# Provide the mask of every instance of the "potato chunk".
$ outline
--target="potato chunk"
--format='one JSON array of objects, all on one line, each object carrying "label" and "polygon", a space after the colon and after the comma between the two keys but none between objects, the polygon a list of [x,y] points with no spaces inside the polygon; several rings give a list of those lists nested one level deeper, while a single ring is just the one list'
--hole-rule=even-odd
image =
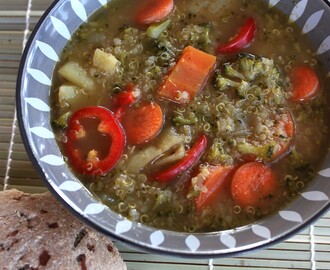
[{"label": "potato chunk", "polygon": [[80,108],[88,105],[90,101],[90,98],[88,94],[80,87],[73,85],[65,83],[59,87],[58,98],[60,107],[63,111],[64,113],[68,108],[72,111],[74,111]]},{"label": "potato chunk", "polygon": [[118,61],[111,53],[107,53],[105,52],[100,49],[96,49],[94,53],[93,60],[93,65],[102,71],[108,74],[112,74],[115,72],[117,64],[119,63],[119,59]]},{"label": "potato chunk", "polygon": [[75,85],[76,85],[88,90],[92,90],[95,89],[95,83],[93,79],[83,67],[82,67],[77,63],[73,61],[68,61],[70,62],[65,63],[58,71],[61,76],[62,76],[67,80]]}]

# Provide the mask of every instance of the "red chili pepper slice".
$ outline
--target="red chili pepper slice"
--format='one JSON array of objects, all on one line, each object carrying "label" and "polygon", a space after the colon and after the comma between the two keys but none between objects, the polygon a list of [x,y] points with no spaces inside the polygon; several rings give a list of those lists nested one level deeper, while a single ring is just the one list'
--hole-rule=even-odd
[{"label": "red chili pepper slice", "polygon": [[114,112],[114,115],[117,120],[121,122],[126,112],[126,108],[122,107],[118,107]]},{"label": "red chili pepper slice", "polygon": [[158,173],[151,177],[151,178],[160,182],[167,182],[172,179],[176,176],[185,171],[189,169],[196,164],[197,161],[199,160],[207,146],[207,138],[203,133],[197,140],[193,146],[187,153],[185,157],[175,164],[169,168],[159,173]]},{"label": "red chili pepper slice", "polygon": [[249,18],[244,24],[241,28],[236,36],[231,40],[225,44],[219,46],[216,50],[218,54],[222,53],[220,54],[232,53],[249,46],[254,38],[256,31],[256,23],[254,19],[253,18]]},{"label": "red chili pepper slice", "polygon": [[118,106],[129,106],[133,104],[136,100],[136,98],[134,94],[135,87],[134,84],[130,83],[124,88],[122,92],[118,93],[115,97],[115,104]]},{"label": "red chili pepper slice", "polygon": [[68,127],[66,132],[67,140],[65,144],[65,152],[72,167],[77,173],[91,175],[104,175],[110,171],[117,163],[122,155],[126,141],[125,133],[121,125],[110,110],[103,107],[93,106],[83,108],[75,112],[69,120],[68,123]]},{"label": "red chili pepper slice", "polygon": [[134,104],[138,99],[135,92],[135,85],[131,83],[124,88],[122,92],[118,93],[114,98],[114,107],[115,105],[114,112],[115,116],[120,122],[124,116],[126,112],[127,108]]}]

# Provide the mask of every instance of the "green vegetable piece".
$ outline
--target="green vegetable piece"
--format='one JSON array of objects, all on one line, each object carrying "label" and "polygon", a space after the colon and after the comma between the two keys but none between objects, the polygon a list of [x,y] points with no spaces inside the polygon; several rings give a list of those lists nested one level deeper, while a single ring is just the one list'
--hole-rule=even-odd
[{"label": "green vegetable piece", "polygon": [[211,53],[212,51],[211,39],[210,34],[212,24],[207,22],[208,23],[203,23],[198,25],[192,24],[190,24],[185,27],[181,30],[181,35],[183,40],[186,40],[187,44],[185,45],[189,45],[208,53]]},{"label": "green vegetable piece", "polygon": [[250,90],[250,85],[246,81],[242,81],[239,86],[238,88],[237,86],[237,93],[239,97],[243,99],[244,97],[245,99],[248,93],[249,88]]},{"label": "green vegetable piece", "polygon": [[198,118],[196,116],[192,111],[185,119],[185,117],[181,115],[174,117],[173,121],[177,126],[182,125],[192,125],[197,123],[198,122]]},{"label": "green vegetable piece", "polygon": [[241,73],[235,69],[233,68],[232,64],[227,63],[225,64],[224,65],[224,70],[226,75],[233,78],[237,78],[243,80],[245,80],[245,78],[242,73]]},{"label": "green vegetable piece", "polygon": [[274,80],[275,81],[279,79],[280,75],[277,69],[274,64],[273,60],[263,57],[261,57],[249,54],[240,54],[239,57],[239,65],[242,73],[246,79],[252,81],[256,79],[260,76],[262,76],[262,82],[265,78],[263,77],[267,76],[268,77],[268,81]]},{"label": "green vegetable piece", "polygon": [[238,88],[240,85],[240,83],[224,77],[222,75],[218,74],[216,78],[216,86],[222,91],[229,87],[231,87]]},{"label": "green vegetable piece", "polygon": [[244,154],[251,154],[256,156],[259,158],[260,158],[265,161],[270,160],[273,156],[276,145],[276,143],[274,142],[270,142],[270,143],[263,145],[253,145],[249,143],[242,143],[237,145],[237,147],[238,151]]},{"label": "green vegetable piece", "polygon": [[154,24],[148,27],[148,28],[146,32],[147,36],[151,38],[156,39],[161,35],[161,33],[167,29],[171,22],[171,21],[172,20],[168,19],[163,22],[159,24]]},{"label": "green vegetable piece", "polygon": [[257,61],[255,56],[248,54],[241,54],[239,57],[239,62],[241,70],[245,78],[249,80],[254,80],[257,74],[256,75],[255,65],[259,65]]},{"label": "green vegetable piece", "polygon": [[230,63],[226,63],[223,65],[223,69],[216,71],[215,80],[215,87],[220,91],[235,90],[238,97],[242,99],[248,99],[251,106],[259,104],[267,105],[274,105],[281,106],[287,98],[287,95],[285,90],[287,86],[273,60],[263,57],[250,54],[239,54],[236,62]]},{"label": "green vegetable piece", "polygon": [[231,156],[227,153],[226,154],[224,142],[216,138],[206,156],[207,161],[211,162],[213,164],[224,164],[231,165],[233,160]]},{"label": "green vegetable piece", "polygon": [[205,23],[198,25],[196,28],[197,34],[198,32],[199,37],[197,41],[198,45],[199,45],[200,49],[204,50],[208,53],[210,49],[209,46],[212,42],[210,37],[210,33],[212,24],[210,23]]},{"label": "green vegetable piece", "polygon": [[68,120],[72,114],[72,112],[70,111],[68,112],[67,112],[61,115],[58,119],[54,120],[53,119],[53,124],[58,127],[63,129],[67,128],[67,126]]}]

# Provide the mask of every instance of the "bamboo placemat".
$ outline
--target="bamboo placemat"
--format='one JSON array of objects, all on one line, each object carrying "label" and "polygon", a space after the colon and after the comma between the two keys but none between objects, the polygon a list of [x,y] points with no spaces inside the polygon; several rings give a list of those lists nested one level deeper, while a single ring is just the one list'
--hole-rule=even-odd
[{"label": "bamboo placemat", "polygon": [[[29,35],[40,17],[52,1],[48,0],[0,0],[0,190],[4,189],[15,188],[28,192],[41,192],[46,190],[28,158],[21,140],[16,118],[15,107],[15,91],[18,68],[23,48]],[[143,253],[116,242],[129,269],[142,270],[154,269],[163,270],[167,269],[188,270],[247,269],[330,269],[330,211],[312,226],[299,234],[281,243],[264,250],[238,257],[224,259],[196,260],[190,260]]]}]

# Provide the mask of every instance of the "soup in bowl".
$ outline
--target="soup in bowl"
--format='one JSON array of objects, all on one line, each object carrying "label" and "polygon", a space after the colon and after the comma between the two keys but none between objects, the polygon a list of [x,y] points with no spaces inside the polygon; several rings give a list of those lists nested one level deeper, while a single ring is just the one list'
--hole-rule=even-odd
[{"label": "soup in bowl", "polygon": [[[327,166],[328,152],[329,96],[327,89],[329,66],[324,57],[329,54],[329,41],[324,30],[317,32],[318,24],[327,23],[324,14],[330,10],[323,2],[318,2],[316,12],[314,4],[256,1],[157,1],[145,0],[135,6],[131,0],[112,0],[99,9],[97,0],[92,4],[76,1],[59,1],[46,15],[30,40],[21,69],[23,73],[19,83],[19,116],[28,115],[28,123],[20,122],[32,158],[45,177],[46,183],[84,221],[111,236],[149,250],[185,256],[221,256],[249,250],[278,241],[302,228],[328,209],[330,189]],[[59,15],[66,6],[74,16]],[[41,95],[31,89],[31,85],[43,91]]]}]

